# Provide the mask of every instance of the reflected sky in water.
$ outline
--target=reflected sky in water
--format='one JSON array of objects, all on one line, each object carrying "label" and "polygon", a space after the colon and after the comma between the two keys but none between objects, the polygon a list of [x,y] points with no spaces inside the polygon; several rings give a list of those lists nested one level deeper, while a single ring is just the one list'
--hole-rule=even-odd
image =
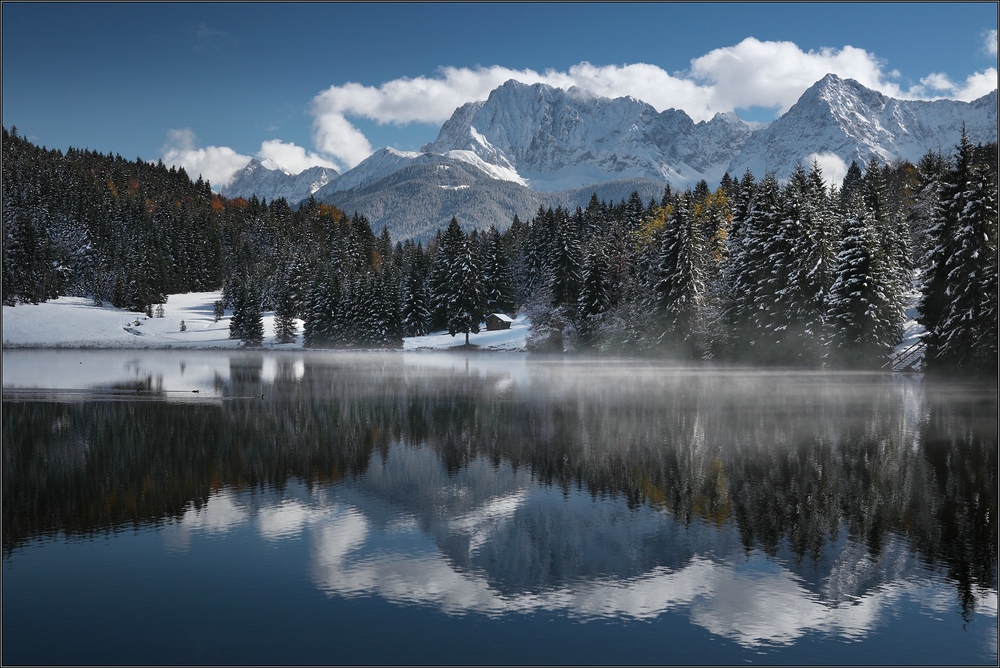
[{"label": "reflected sky in water", "polygon": [[[292,633],[299,644],[281,659],[293,664],[324,655],[321,628],[388,614],[398,635],[393,650],[362,646],[390,633],[389,629],[355,630],[353,662],[491,662],[685,663],[995,663],[997,659],[996,492],[996,394],[975,386],[871,374],[834,375],[679,369],[649,362],[528,358],[523,355],[172,352],[4,351],[4,564],[4,600],[5,662],[32,655],[24,642],[8,642],[41,620],[72,616],[128,580],[159,602],[160,623],[173,624],[171,596],[200,600],[199,573],[213,573],[213,586],[267,590],[255,604],[279,611],[288,630],[232,624],[211,629],[226,641],[207,655],[175,644],[155,655],[169,661],[256,663],[251,646]],[[101,553],[88,580],[69,583],[62,560]],[[477,656],[471,644],[518,636],[524,646]],[[426,638],[461,627],[453,648],[426,653]],[[94,656],[154,660],[137,648],[117,654],[93,639]],[[247,601],[235,595],[219,610],[249,616]],[[669,656],[643,633],[686,645]],[[531,640],[540,620],[550,635]],[[126,626],[124,612],[107,613]]]},{"label": "reflected sky in water", "polygon": [[[494,616],[543,611],[582,620],[597,618],[654,620],[668,610],[681,610],[697,625],[748,648],[791,643],[811,631],[859,641],[904,607],[925,615],[955,616],[955,587],[941,575],[929,577],[923,564],[902,541],[893,539],[876,562],[863,547],[838,537],[836,553],[820,579],[797,573],[791,565],[757,551],[745,552],[733,530],[700,525],[681,528],[667,515],[648,508],[629,510],[624,502],[546,488],[507,470],[499,487],[491,464],[479,460],[445,493],[461,498],[486,477],[488,486],[507,488],[473,508],[452,513],[444,502],[430,518],[405,511],[378,494],[387,484],[406,486],[415,479],[436,485],[449,479],[434,452],[400,445],[392,449],[385,464],[374,464],[362,479],[311,492],[300,486],[266,500],[227,490],[218,491],[201,510],[189,509],[179,521],[162,529],[163,543],[170,549],[189,550],[193,533],[210,535],[242,529],[254,532],[262,541],[303,540],[309,544],[309,571],[313,584],[328,595],[349,598],[374,594],[392,602],[432,606],[450,615],[481,614]],[[997,590],[979,589],[978,623],[996,625]],[[543,541],[535,533],[540,527],[547,531]],[[656,564],[643,571],[640,563]]]}]

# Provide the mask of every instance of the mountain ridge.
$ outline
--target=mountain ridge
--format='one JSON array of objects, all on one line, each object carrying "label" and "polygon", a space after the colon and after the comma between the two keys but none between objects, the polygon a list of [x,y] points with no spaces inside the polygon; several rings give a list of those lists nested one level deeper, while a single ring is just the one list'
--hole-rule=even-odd
[{"label": "mountain ridge", "polygon": [[[492,91],[487,99],[462,104],[442,126],[436,139],[415,152],[383,147],[343,175],[333,170],[292,175],[252,160],[222,192],[229,196],[286,197],[292,205],[309,197],[366,214],[375,228],[422,230],[454,215],[476,227],[485,224],[484,210],[503,228],[527,203],[573,202],[581,190],[599,190],[604,183],[655,182],[677,188],[691,187],[703,179],[714,187],[725,173],[738,178],[748,169],[758,178],[771,171],[781,180],[817,155],[836,155],[846,166],[854,159],[864,168],[873,157],[884,163],[900,160],[916,162],[929,150],[947,151],[957,144],[963,124],[974,143],[997,141],[997,90],[972,102],[899,100],[830,73],[809,87],[789,110],[768,125],[748,123],[730,111],[696,123],[681,109],[658,111],[646,102],[630,97],[607,98],[578,87],[564,89],[509,80]],[[435,181],[435,170],[454,169],[468,181],[449,185]],[[374,198],[382,189],[404,189],[379,199],[395,206],[366,206],[361,193]],[[418,193],[425,209],[401,196],[401,192]],[[391,177],[410,167],[420,167],[401,179]],[[426,188],[412,179],[425,177],[429,179]],[[442,200],[450,195],[454,201],[451,206]]]}]

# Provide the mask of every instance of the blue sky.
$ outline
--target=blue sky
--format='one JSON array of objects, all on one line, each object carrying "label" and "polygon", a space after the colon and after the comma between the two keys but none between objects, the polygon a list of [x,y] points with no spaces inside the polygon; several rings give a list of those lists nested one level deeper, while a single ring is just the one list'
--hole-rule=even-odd
[{"label": "blue sky", "polygon": [[411,151],[434,139],[442,122],[463,102],[480,98],[508,78],[587,87],[604,96],[632,95],[660,109],[681,108],[698,121],[732,109],[748,120],[770,120],[790,106],[809,85],[830,70],[896,97],[975,99],[997,86],[997,4],[993,3],[214,3],[2,3],[2,124],[49,148],[77,147],[182,165],[192,174],[203,173],[217,186],[251,157],[269,157],[295,172],[313,164],[328,164],[344,171],[384,144]]}]

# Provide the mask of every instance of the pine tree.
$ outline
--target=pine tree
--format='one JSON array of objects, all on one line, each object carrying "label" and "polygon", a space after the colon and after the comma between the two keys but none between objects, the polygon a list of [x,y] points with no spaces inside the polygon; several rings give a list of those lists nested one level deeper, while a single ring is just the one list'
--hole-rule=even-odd
[{"label": "pine tree", "polygon": [[401,310],[403,336],[408,337],[425,336],[428,332],[428,324],[430,317],[426,287],[418,265],[413,262],[404,278],[402,287]]},{"label": "pine tree", "polygon": [[825,188],[819,168],[815,163],[808,175],[799,164],[785,189],[782,201],[782,216],[781,231],[785,256],[781,258],[782,286],[777,295],[776,311],[782,314],[783,322],[775,317],[775,326],[781,330],[779,354],[785,364],[811,366],[819,366],[823,357],[826,301],[835,262],[835,241],[831,232],[831,207],[825,196]]},{"label": "pine tree", "polygon": [[589,243],[583,266],[580,291],[577,308],[579,321],[578,330],[583,345],[590,345],[594,343],[601,316],[612,307],[612,298],[610,292],[610,263],[605,245],[599,239]]},{"label": "pine tree", "polygon": [[246,345],[260,345],[264,337],[263,323],[260,302],[260,291],[253,281],[243,278],[236,278],[230,285],[229,295],[233,306],[233,315],[230,322],[230,338],[239,339]]},{"label": "pine tree", "polygon": [[275,332],[275,341],[280,344],[293,343],[297,337],[296,312],[293,288],[291,281],[285,281],[280,285],[275,310],[274,328]]},{"label": "pine tree", "polygon": [[701,228],[692,213],[693,206],[692,195],[688,193],[677,198],[674,202],[662,234],[653,287],[653,311],[658,330],[657,343],[665,349],[688,357],[695,357],[699,351],[699,343],[697,339],[700,310],[703,304],[705,289],[704,277],[705,247]]},{"label": "pine tree", "polygon": [[486,313],[504,313],[513,315],[515,310],[514,291],[514,282],[509,259],[500,232],[492,225],[485,235],[485,242],[482,263],[482,280],[484,292],[485,306]]},{"label": "pine tree", "polygon": [[768,334],[775,313],[776,292],[774,262],[771,257],[780,220],[779,189],[775,176],[769,173],[758,185],[748,173],[741,183],[739,203],[734,212],[732,231],[728,239],[728,256],[724,274],[727,287],[727,295],[724,313],[730,336],[731,354],[735,359],[760,362],[773,362],[774,354]]},{"label": "pine tree", "polygon": [[873,211],[865,204],[862,192],[856,191],[846,203],[844,233],[837,258],[834,281],[831,291],[829,316],[832,335],[831,355],[837,364],[852,368],[880,369],[902,337],[903,310],[887,291],[893,280],[892,270],[885,250],[880,247],[876,220]]},{"label": "pine tree", "polygon": [[964,129],[950,168],[942,177],[936,225],[931,230],[930,249],[924,261],[925,277],[918,321],[927,329],[925,361],[929,371],[954,371],[972,373],[997,373],[997,191],[995,149],[993,144],[992,164],[977,164],[975,150]]},{"label": "pine tree", "polygon": [[442,237],[435,264],[438,279],[432,299],[435,307],[443,311],[446,329],[453,336],[458,333],[465,333],[467,345],[470,333],[478,333],[483,317],[483,297],[478,265],[470,242],[454,217]]},{"label": "pine tree", "polygon": [[304,308],[305,314],[303,332],[303,342],[306,347],[330,347],[335,343],[338,312],[341,298],[341,277],[339,272],[332,270],[328,260],[321,259],[315,264],[307,289]]},{"label": "pine tree", "polygon": [[570,320],[574,320],[580,288],[580,271],[583,259],[581,247],[577,234],[577,225],[579,221],[569,218],[561,209],[556,211],[556,233],[551,260],[551,287],[553,307],[563,309]]}]

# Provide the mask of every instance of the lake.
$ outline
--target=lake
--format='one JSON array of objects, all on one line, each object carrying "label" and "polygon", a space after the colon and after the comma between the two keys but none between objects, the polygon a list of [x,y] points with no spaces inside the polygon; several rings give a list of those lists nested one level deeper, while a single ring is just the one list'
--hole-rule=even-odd
[{"label": "lake", "polygon": [[659,361],[532,357],[516,353],[8,350],[3,352],[3,664],[997,664],[997,394],[996,385],[935,381],[915,376],[674,367]]}]

